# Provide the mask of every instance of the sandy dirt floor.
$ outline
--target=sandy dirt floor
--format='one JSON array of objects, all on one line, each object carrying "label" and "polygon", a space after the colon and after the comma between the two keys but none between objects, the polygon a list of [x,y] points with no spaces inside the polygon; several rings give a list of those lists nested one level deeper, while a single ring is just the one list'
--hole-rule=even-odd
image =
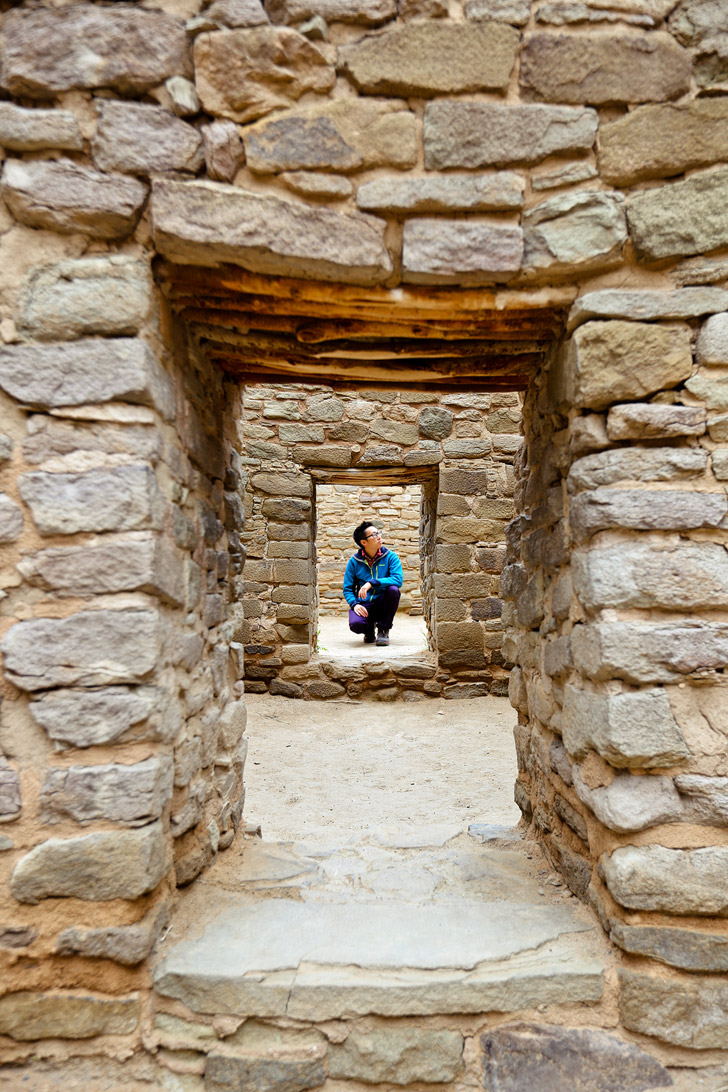
[{"label": "sandy dirt floor", "polygon": [[[374,660],[383,658],[382,649],[374,644],[364,645],[362,635],[354,634],[348,627],[348,616],[344,614],[338,616],[319,616],[318,645],[320,659]],[[397,615],[390,634],[390,644],[387,648],[387,657],[416,657],[423,660],[427,654],[427,632],[425,620],[422,616]]]},{"label": "sandy dirt floor", "polygon": [[247,695],[249,752],[246,767],[246,823],[260,823],[265,840],[323,839],[340,845],[372,836],[385,843],[436,844],[478,822],[516,825],[521,815],[512,798],[516,767],[513,729],[517,717],[506,698],[493,697],[468,700],[435,700],[419,703],[358,704],[342,702],[304,702],[266,695]]}]

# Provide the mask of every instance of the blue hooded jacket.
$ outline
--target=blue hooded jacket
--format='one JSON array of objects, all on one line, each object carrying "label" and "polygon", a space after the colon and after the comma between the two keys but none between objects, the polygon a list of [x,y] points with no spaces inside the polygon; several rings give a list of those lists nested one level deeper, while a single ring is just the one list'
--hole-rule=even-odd
[{"label": "blue hooded jacket", "polygon": [[[401,587],[403,583],[403,575],[401,562],[397,554],[383,546],[377,555],[370,561],[362,547],[349,560],[346,567],[343,584],[344,597],[351,608],[358,604],[366,605],[379,595],[386,586],[393,585]],[[359,589],[368,581],[373,585],[364,599],[359,599],[357,594]]]}]

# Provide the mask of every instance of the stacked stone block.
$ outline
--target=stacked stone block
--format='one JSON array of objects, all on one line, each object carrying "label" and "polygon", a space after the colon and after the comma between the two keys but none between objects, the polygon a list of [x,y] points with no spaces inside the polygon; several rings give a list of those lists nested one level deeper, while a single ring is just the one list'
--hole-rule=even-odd
[{"label": "stacked stone block", "polygon": [[523,513],[509,527],[509,563],[503,571],[512,654],[511,699],[519,711],[517,803],[533,822],[573,890],[591,903],[613,941],[626,954],[620,973],[620,1015],[626,1027],[679,1046],[725,1047],[722,982],[711,975],[724,970],[725,931],[712,919],[725,913],[715,878],[725,866],[725,759],[724,724],[726,651],[723,616],[726,584],[726,513],[722,377],[728,363],[726,312],[703,317],[702,308],[723,301],[723,290],[694,290],[685,294],[603,291],[584,296],[571,313],[573,331],[543,381],[529,393],[524,413],[528,422],[516,498]]},{"label": "stacked stone block", "polygon": [[[243,607],[245,620],[238,634],[246,650],[246,688],[298,697],[368,696],[414,700],[427,696],[473,697],[507,690],[507,670],[501,651],[503,633],[498,578],[505,559],[504,528],[512,513],[512,462],[520,441],[520,402],[517,394],[431,393],[422,391],[354,390],[289,385],[247,386],[245,393],[245,447],[242,461],[247,470],[245,547],[247,552]],[[437,663],[395,665],[390,669],[329,663],[324,655],[315,658],[317,602],[316,535],[326,520],[318,499],[320,475],[333,477],[349,471],[384,473],[392,483],[415,471],[423,480],[415,543],[424,614]],[[355,548],[346,544],[352,528],[372,513],[369,500],[373,487],[328,486],[324,488],[354,488],[358,504],[337,517],[338,532],[346,551],[334,570],[338,596],[346,561]]]},{"label": "stacked stone block", "polygon": [[350,534],[360,513],[371,517],[377,527],[383,530],[385,545],[397,553],[403,565],[403,582],[399,613],[422,615],[422,599],[420,589],[420,570],[419,539],[421,516],[421,490],[419,486],[388,486],[364,487],[320,484],[316,490],[316,548],[318,564],[319,615],[333,615],[344,617],[347,609],[342,590],[343,571],[355,547]]}]

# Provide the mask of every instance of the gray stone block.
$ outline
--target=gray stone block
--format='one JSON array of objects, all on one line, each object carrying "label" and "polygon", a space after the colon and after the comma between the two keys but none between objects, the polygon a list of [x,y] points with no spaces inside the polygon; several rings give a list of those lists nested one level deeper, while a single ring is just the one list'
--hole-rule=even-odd
[{"label": "gray stone block", "polygon": [[231,121],[216,121],[202,127],[201,131],[206,168],[208,176],[215,181],[233,182],[238,170],[245,164],[245,150],[236,124]]},{"label": "gray stone block", "polygon": [[595,750],[613,766],[642,768],[667,767],[680,763],[689,757],[689,752],[673,715],[666,690],[660,688],[617,694],[580,690],[568,683],[564,690],[562,721],[563,740],[568,752],[577,759],[585,758],[591,750]]},{"label": "gray stone block", "polygon": [[627,232],[622,196],[597,192],[582,191],[575,194],[564,194],[549,199],[526,212],[523,218],[524,245],[523,266],[526,272],[574,273],[610,265],[620,260],[622,249],[627,239]]},{"label": "gray stone block", "polygon": [[362,184],[357,191],[357,206],[364,211],[398,213],[421,213],[520,209],[523,205],[523,181],[520,175],[504,171],[490,175],[453,174],[433,177],[398,180],[378,179]]},{"label": "gray stone block", "polygon": [[102,819],[133,825],[142,825],[160,817],[172,794],[173,765],[170,757],[165,755],[151,758],[129,765],[118,764],[68,767],[48,770],[42,786],[39,801],[41,821],[52,825],[68,817],[79,823]]},{"label": "gray stone block", "polygon": [[337,22],[376,25],[394,19],[397,13],[396,0],[268,0],[266,9],[271,20],[276,23],[295,23],[319,15],[327,22]]},{"label": "gray stone block", "polygon": [[0,544],[5,544],[15,541],[22,533],[24,525],[24,517],[21,508],[5,493],[0,492]]},{"label": "gray stone block", "polygon": [[602,488],[579,494],[572,502],[570,508],[570,523],[572,539],[579,541],[599,532],[610,529],[680,531],[721,526],[728,513],[728,500],[724,492],[705,493],[671,490],[616,490]]},{"label": "gray stone block", "polygon": [[723,826],[728,825],[728,778],[703,776],[696,774],[679,774],[675,779],[675,784],[681,796],[687,821],[708,825]]},{"label": "gray stone block", "polygon": [[618,482],[641,481],[647,482],[680,480],[700,477],[707,468],[708,454],[703,448],[689,448],[667,447],[661,448],[630,447],[589,454],[572,463],[568,476],[568,487],[571,492],[616,484]]},{"label": "gray stone block", "polygon": [[416,117],[399,102],[368,101],[364,99],[345,98],[314,106],[303,107],[276,114],[247,128],[245,134],[247,163],[251,170],[263,173],[275,171],[348,171],[384,166],[406,169],[415,165],[417,152]]},{"label": "gray stone block", "polygon": [[0,73],[0,85],[13,95],[43,98],[76,88],[112,88],[123,93],[143,92],[176,74],[188,75],[190,71],[187,38],[182,20],[161,12],[131,7],[102,8],[78,5],[60,10],[43,9],[11,11],[3,23],[4,51]]},{"label": "gray stone block", "polygon": [[647,440],[700,435],[706,431],[706,411],[701,407],[684,406],[656,403],[634,403],[611,407],[608,414],[607,431],[610,440]]},{"label": "gray stone block", "polygon": [[8,630],[0,643],[8,676],[20,689],[34,691],[56,686],[80,685],[93,686],[140,681],[158,666],[162,650],[160,616],[153,610],[100,610],[80,612],[63,619],[41,618],[17,622]]},{"label": "gray stone block", "polygon": [[696,346],[696,361],[702,365],[728,365],[728,301],[723,313],[711,315],[701,327]]},{"label": "gray stone block", "polygon": [[110,469],[92,470],[77,474],[51,473],[40,471],[29,472],[18,479],[18,487],[23,499],[30,509],[35,523],[41,535],[74,534],[80,531],[128,531],[160,526],[163,502],[153,470],[144,466],[121,466]]},{"label": "gray stone block", "polygon": [[675,386],[687,379],[693,370],[689,328],[677,325],[667,326],[614,320],[605,322],[595,321],[584,324],[576,330],[560,356],[552,379],[558,389],[556,393],[573,405],[585,408],[603,409],[620,400],[635,401],[662,389]]},{"label": "gray stone block", "polygon": [[71,344],[0,346],[0,386],[9,395],[24,404],[42,409],[119,400],[153,406],[167,419],[174,415],[174,396],[171,382],[148,346],[139,339],[114,338],[109,340],[90,339]]},{"label": "gray stone block", "polygon": [[325,208],[316,208],[212,182],[176,182],[159,179],[154,183],[151,208],[155,245],[169,260],[213,265],[229,262],[259,273],[331,280],[368,285],[381,282],[392,272],[392,262],[384,243],[384,222],[360,214],[345,216]]},{"label": "gray stone block", "polygon": [[97,100],[98,124],[92,147],[94,163],[103,170],[145,175],[159,172],[176,171],[196,173],[204,163],[203,141],[197,129],[178,118],[162,107],[138,103]]},{"label": "gray stone block", "polygon": [[697,543],[679,542],[654,544],[631,541],[615,546],[576,550],[572,556],[572,574],[574,589],[583,606],[589,611],[610,608],[636,608],[684,611],[710,610],[728,606],[728,555],[721,544],[706,542]]},{"label": "gray stone block", "polygon": [[530,14],[530,7],[529,0],[466,0],[465,7],[466,18],[476,21],[500,21],[509,23],[515,26],[524,26],[528,21]]},{"label": "gray stone block", "polygon": [[699,254],[716,249],[728,243],[728,167],[695,174],[684,181],[653,188],[629,197],[627,204],[627,216],[630,232],[638,258],[649,262],[677,256]]},{"label": "gray stone block", "polygon": [[46,898],[71,897],[89,901],[105,901],[118,898],[134,899],[154,889],[164,876],[167,866],[167,848],[161,822],[157,821],[139,829],[114,832],[99,832],[68,839],[49,839],[22,857],[15,867],[10,882],[11,893],[18,902],[35,904]]},{"label": "gray stone block", "polygon": [[671,777],[651,776],[636,776],[626,771],[617,773],[610,785],[590,788],[582,777],[578,766],[573,766],[573,785],[579,797],[606,827],[619,833],[627,833],[643,830],[661,823],[676,822],[683,818],[683,809],[679,794]]},{"label": "gray stone block", "polygon": [[81,956],[85,958],[110,959],[117,963],[133,966],[144,961],[150,955],[159,936],[169,919],[169,904],[162,901],[137,923],[106,928],[86,928],[78,927],[66,929],[59,935],[56,947],[56,954],[64,956]]},{"label": "gray stone block", "polygon": [[689,54],[667,33],[658,31],[650,34],[626,34],[616,31],[602,31],[591,34],[570,35],[536,32],[527,36],[521,55],[520,86],[527,95],[545,102],[603,104],[658,102],[678,97],[689,88],[692,67]]},{"label": "gray stone block", "polygon": [[34,991],[17,991],[6,994],[0,1001],[0,1032],[16,1041],[25,1042],[41,1039],[88,1039],[101,1035],[127,1035],[135,1031],[142,1013],[138,994],[129,997],[115,998],[74,993],[46,993]]},{"label": "gray stone block", "polygon": [[343,1044],[330,1046],[328,1053],[328,1068],[330,1077],[347,1079],[362,1080],[369,1084],[388,1082],[398,1085],[406,1085],[420,1081],[428,1083],[448,1083],[455,1080],[463,1069],[463,1036],[455,1031],[415,1028],[379,1028],[368,1032],[352,1031]]},{"label": "gray stone block", "polygon": [[671,966],[691,972],[716,972],[725,973],[728,969],[728,938],[721,935],[706,933],[693,929],[664,926],[650,926],[628,925],[615,921],[611,925],[610,939],[624,950],[630,953],[656,959]]},{"label": "gray stone block", "polygon": [[589,151],[594,144],[597,130],[597,113],[590,109],[540,105],[502,105],[494,103],[443,100],[426,105],[424,119],[425,167],[429,170],[457,167],[470,168],[536,163],[552,154]]},{"label": "gray stone block", "polygon": [[262,5],[261,0],[216,0],[207,8],[203,17],[211,19],[222,25],[232,27],[241,27],[262,25],[269,21],[268,16]]},{"label": "gray stone block", "polygon": [[508,281],[520,270],[523,252],[523,235],[520,227],[462,220],[448,220],[432,218],[415,218],[407,221],[404,228],[402,257],[404,282],[419,284],[471,284]]},{"label": "gray stone block", "polygon": [[14,820],[21,814],[21,792],[19,772],[11,767],[4,758],[0,758],[0,823]]},{"label": "gray stone block", "polygon": [[688,287],[669,291],[605,289],[587,293],[577,299],[569,312],[567,331],[571,332],[574,328],[584,322],[595,318],[643,321],[689,319],[725,310],[728,306],[728,291],[722,288],[706,287]]},{"label": "gray stone block", "polygon": [[609,1092],[649,1092],[673,1084],[670,1075],[656,1059],[634,1044],[625,1042],[602,1030],[521,1023],[502,1027],[480,1036],[483,1053],[484,1083],[489,1092],[519,1092],[528,1088],[540,1092]]},{"label": "gray stone block", "polygon": [[622,968],[619,973],[619,1012],[624,1025],[630,1030],[655,1037],[669,1043],[695,1050],[716,1048],[725,1049],[728,1043],[728,985],[715,978],[692,976],[677,981]]},{"label": "gray stone block", "polygon": [[0,107],[0,145],[10,151],[28,152],[50,149],[81,151],[83,147],[83,140],[79,124],[74,114],[64,110],[39,109],[35,110],[26,109],[9,102],[1,102]]},{"label": "gray stone block", "polygon": [[92,335],[116,335],[137,333],[149,316],[152,304],[152,280],[146,263],[121,255],[70,260],[32,270],[25,282],[18,306],[19,327],[22,332],[44,340],[67,340]]},{"label": "gray stone block", "polygon": [[42,228],[66,234],[81,233],[95,239],[114,240],[129,236],[136,226],[148,193],[147,184],[119,174],[104,174],[69,160],[45,161],[6,160],[0,180],[0,192],[10,210],[17,220],[31,227]]},{"label": "gray stone block", "polygon": [[650,910],[674,914],[687,914],[699,916],[728,916],[728,891],[725,884],[725,871],[728,864],[728,847],[712,847],[688,850],[667,848],[657,845],[623,846],[601,856],[599,866],[611,894],[620,905],[633,910]]},{"label": "gray stone block", "polygon": [[576,626],[572,634],[572,648],[576,666],[585,677],[597,680],[617,677],[636,684],[679,681],[690,674],[704,678],[708,672],[722,670],[728,666],[728,624],[693,620],[679,623],[598,622]]},{"label": "gray stone block", "polygon": [[143,686],[133,688],[119,686],[88,690],[57,689],[41,696],[30,704],[30,714],[54,741],[76,748],[82,748],[109,743],[121,738],[129,738],[169,742],[174,739],[181,725],[180,710],[166,691],[153,687]]},{"label": "gray stone block", "polygon": [[212,1053],[208,1054],[205,1070],[205,1092],[234,1092],[242,1088],[255,1092],[303,1092],[307,1089],[320,1087],[326,1080],[326,1072],[320,1058],[303,1059],[297,1058],[272,1058],[268,1056],[242,1055],[234,1056]]},{"label": "gray stone block", "polygon": [[518,32],[509,26],[494,23],[484,26],[473,24],[457,25],[446,23],[418,21],[396,27],[382,35],[367,37],[339,48],[339,60],[343,70],[359,91],[370,94],[422,97],[486,90],[506,90],[515,61],[519,38]]}]

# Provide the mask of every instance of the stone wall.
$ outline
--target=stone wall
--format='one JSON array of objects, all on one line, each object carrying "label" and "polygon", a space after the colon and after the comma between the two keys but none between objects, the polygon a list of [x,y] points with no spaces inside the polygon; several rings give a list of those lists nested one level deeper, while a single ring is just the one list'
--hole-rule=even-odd
[{"label": "stone wall", "polygon": [[417,485],[407,486],[388,485],[360,487],[354,485],[320,484],[316,490],[316,543],[319,601],[319,615],[340,615],[347,609],[342,590],[343,575],[347,561],[355,549],[350,530],[368,516],[384,534],[384,544],[399,555],[403,567],[403,582],[399,613],[422,615],[422,597],[420,587],[420,554],[419,541],[421,514],[421,487]]},{"label": "stone wall", "polygon": [[[244,395],[245,445],[242,462],[247,472],[245,546],[247,554],[243,607],[246,620],[241,630],[246,656],[245,677],[248,690],[320,698],[400,693],[410,699],[428,695],[473,696],[507,691],[507,669],[500,650],[503,634],[498,577],[505,558],[505,525],[513,512],[513,458],[520,442],[520,401],[517,394],[449,393],[289,386],[248,385]],[[418,545],[427,624],[438,658],[432,668],[366,676],[364,671],[315,659],[317,592],[315,547],[319,487],[353,472],[367,481],[406,481],[414,475],[431,484],[423,511],[418,512]],[[361,506],[345,516],[346,533],[372,512]],[[337,591],[343,575],[343,562],[336,561]],[[345,536],[346,558],[352,553]]]}]

